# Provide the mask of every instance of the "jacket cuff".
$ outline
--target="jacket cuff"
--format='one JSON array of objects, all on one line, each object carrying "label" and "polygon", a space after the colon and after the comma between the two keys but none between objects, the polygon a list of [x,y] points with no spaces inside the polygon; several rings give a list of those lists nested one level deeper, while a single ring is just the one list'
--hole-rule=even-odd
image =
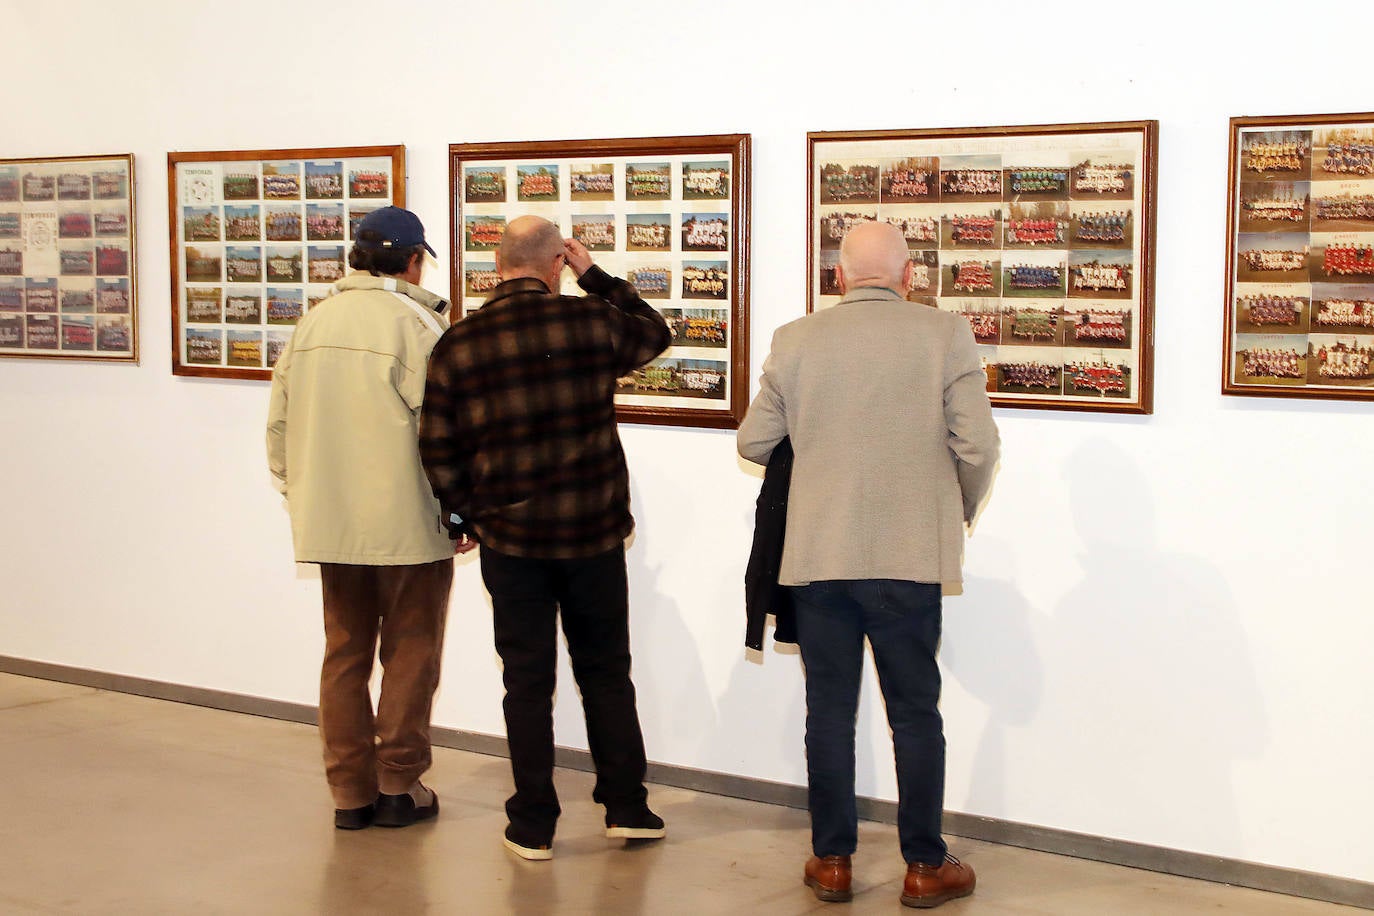
[{"label": "jacket cuff", "polygon": [[594,263],[578,278],[578,284],[583,290],[605,298],[614,288],[616,284],[616,279]]},{"label": "jacket cuff", "polygon": [[451,540],[456,540],[465,535],[475,540],[475,536],[466,518],[455,522],[456,513],[446,512],[441,518],[448,535]]}]

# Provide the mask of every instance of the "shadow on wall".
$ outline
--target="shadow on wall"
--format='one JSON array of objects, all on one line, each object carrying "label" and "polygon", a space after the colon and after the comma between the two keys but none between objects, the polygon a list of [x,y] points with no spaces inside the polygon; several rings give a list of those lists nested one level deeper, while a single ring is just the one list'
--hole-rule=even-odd
[{"label": "shadow on wall", "polygon": [[[804,787],[808,784],[804,741],[806,708],[804,671],[798,645],[775,641],[775,619],[770,614],[765,624],[762,651],[745,648],[746,619],[744,573],[747,557],[741,557],[723,604],[732,618],[718,623],[728,634],[724,640],[735,660],[725,690],[718,696],[716,730],[701,735],[697,760],[708,761],[710,768],[724,773],[754,775],[771,782]],[[872,794],[879,772],[893,772],[892,748],[870,655],[866,662],[856,726],[856,786],[860,794]],[[755,522],[755,501],[740,505],[735,523],[752,533]],[[740,470],[762,483],[763,467],[737,458]],[[779,829],[796,824],[795,817],[780,815]],[[870,747],[875,730],[880,736],[875,753]]]},{"label": "shadow on wall", "polygon": [[[779,643],[774,640],[776,621],[770,614],[765,623],[762,651],[745,648],[746,620],[744,572],[749,557],[742,557],[727,607],[733,619],[719,623],[729,634],[727,641],[734,659],[728,682],[718,701],[718,727],[713,733],[701,735],[699,759],[714,761],[713,767],[727,773],[756,774],[762,772],[777,774],[768,778],[806,785],[804,734],[805,701],[804,680],[799,648],[795,643]],[[742,530],[754,532],[757,490],[754,498],[739,506],[734,521]],[[736,456],[737,468],[763,486],[764,467]]]},{"label": "shadow on wall", "polygon": [[[713,732],[717,727],[716,716],[696,640],[684,621],[679,602],[664,590],[662,565],[650,566],[646,559],[651,553],[654,525],[636,525],[636,533],[626,553],[630,591],[630,624],[633,678],[648,760],[662,762],[688,760],[681,750],[696,736]],[[644,507],[633,473],[631,479],[631,507]]]},{"label": "shadow on wall", "polygon": [[[989,561],[983,565],[1006,572],[1007,579],[967,578],[963,598],[944,602],[944,629],[940,655],[943,670],[986,707],[989,715],[975,754],[968,798],[954,809],[1000,817],[1008,815],[1009,742],[1012,731],[1032,723],[1040,709],[1044,693],[1044,670],[1034,642],[1034,631],[1043,628],[1044,620],[1031,621],[1031,608],[1016,586],[1019,571],[1007,542],[983,536],[974,548]],[[992,651],[993,646],[1002,646],[1001,651]]]},{"label": "shadow on wall", "polygon": [[[631,587],[631,628],[635,683],[649,760],[676,763],[728,775],[771,773],[779,759],[793,768],[786,777],[789,782],[805,784],[802,724],[805,707],[799,656],[795,646],[773,643],[770,620],[764,653],[745,650],[744,575],[747,556],[731,557],[726,574],[691,580],[694,594],[707,604],[694,610],[711,618],[699,641],[687,624],[679,600],[670,593],[673,577],[664,568],[678,569],[678,561],[652,566],[646,558],[670,553],[656,548],[655,533],[666,529],[662,524],[641,524],[627,554]],[[757,813],[713,824],[716,833],[796,826],[795,812],[780,809],[767,815],[768,825],[760,824]],[[726,686],[718,697],[707,680],[703,652],[728,652],[733,660]],[[732,509],[737,515],[728,522],[753,530],[753,500]],[[640,514],[646,510],[633,469],[631,476],[632,504]],[[785,683],[781,699],[769,692],[769,684],[778,677]],[[742,463],[761,481],[762,469]],[[760,666],[767,656],[769,669],[767,680]]]},{"label": "shadow on wall", "polygon": [[[805,709],[804,682],[799,653],[793,645],[773,643],[771,625],[762,652],[745,649],[743,619],[741,612],[736,658],[726,687],[719,699],[717,728],[700,736],[698,759],[712,761],[711,769],[733,774],[769,773],[768,781],[780,780],[797,785],[806,784],[805,753],[803,742]],[[771,669],[766,678],[763,668]],[[775,685],[782,682],[781,693]]]},{"label": "shadow on wall", "polygon": [[1040,753],[1055,755],[1061,789],[1055,803],[1070,828],[1183,848],[1238,848],[1239,830],[1232,770],[1236,760],[1259,756],[1269,737],[1253,668],[1232,595],[1220,573],[1197,558],[1164,550],[1156,527],[1149,478],[1131,456],[1109,441],[1088,441],[1069,456],[1065,469],[1073,519],[1080,542],[1082,579],[1066,593],[1042,634],[1046,677],[1043,715],[1036,716],[1030,741],[1041,744]]}]

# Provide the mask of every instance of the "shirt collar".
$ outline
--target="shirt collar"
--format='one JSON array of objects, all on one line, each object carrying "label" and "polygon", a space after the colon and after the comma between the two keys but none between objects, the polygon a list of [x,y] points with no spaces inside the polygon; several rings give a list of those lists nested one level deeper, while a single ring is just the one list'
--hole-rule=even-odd
[{"label": "shirt collar", "polygon": [[447,312],[449,304],[444,298],[421,287],[395,277],[383,276],[374,276],[366,271],[352,271],[333,285],[332,289],[336,292],[351,290],[384,290],[398,292],[416,301],[426,308],[436,312]]},{"label": "shirt collar", "polygon": [[904,301],[904,297],[894,290],[883,287],[858,287],[851,290],[844,295],[839,304],[844,304],[863,301]]},{"label": "shirt collar", "polygon": [[549,295],[550,291],[544,282],[535,278],[525,277],[519,277],[501,282],[492,292],[484,304],[484,307],[502,299],[521,294],[530,293]]}]

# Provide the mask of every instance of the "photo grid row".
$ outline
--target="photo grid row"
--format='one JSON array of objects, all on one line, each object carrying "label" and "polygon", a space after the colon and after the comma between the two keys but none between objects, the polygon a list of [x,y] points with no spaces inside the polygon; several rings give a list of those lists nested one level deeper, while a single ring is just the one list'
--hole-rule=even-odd
[{"label": "photo grid row", "polygon": [[330,286],[347,273],[347,254],[358,224],[368,213],[392,203],[392,159],[384,157],[177,163],[179,217],[176,232],[183,255],[179,264],[182,360],[189,366],[269,369],[274,366],[300,317],[329,294]]},{"label": "photo grid row", "polygon": [[1234,259],[1232,274],[1230,379],[1237,384],[1303,388],[1374,388],[1374,129],[1364,126],[1335,125],[1327,127],[1242,130],[1238,147]]},{"label": "photo grid row", "polygon": [[129,359],[134,356],[133,211],[128,157],[0,164],[0,354],[77,355],[88,357]]}]

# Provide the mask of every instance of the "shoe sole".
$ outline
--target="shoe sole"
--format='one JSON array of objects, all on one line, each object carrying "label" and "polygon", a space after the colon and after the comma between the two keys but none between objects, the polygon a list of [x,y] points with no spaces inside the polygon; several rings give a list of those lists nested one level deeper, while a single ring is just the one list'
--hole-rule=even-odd
[{"label": "shoe sole", "polygon": [[521,846],[508,838],[503,838],[503,845],[510,851],[523,859],[531,861],[545,861],[553,858],[552,848],[534,848]]},{"label": "shoe sole", "polygon": [[666,836],[666,827],[660,828],[642,828],[611,826],[606,829],[606,838],[615,839],[619,838],[628,839],[660,839]]},{"label": "shoe sole", "polygon": [[965,889],[927,897],[910,897],[904,894],[900,898],[902,905],[913,908],[933,908],[951,900],[970,896],[974,890],[973,886]]},{"label": "shoe sole", "polygon": [[804,878],[804,884],[812,889],[816,897],[823,902],[850,902],[853,896],[852,890],[843,890],[828,888],[822,885],[819,881],[808,876]]}]

